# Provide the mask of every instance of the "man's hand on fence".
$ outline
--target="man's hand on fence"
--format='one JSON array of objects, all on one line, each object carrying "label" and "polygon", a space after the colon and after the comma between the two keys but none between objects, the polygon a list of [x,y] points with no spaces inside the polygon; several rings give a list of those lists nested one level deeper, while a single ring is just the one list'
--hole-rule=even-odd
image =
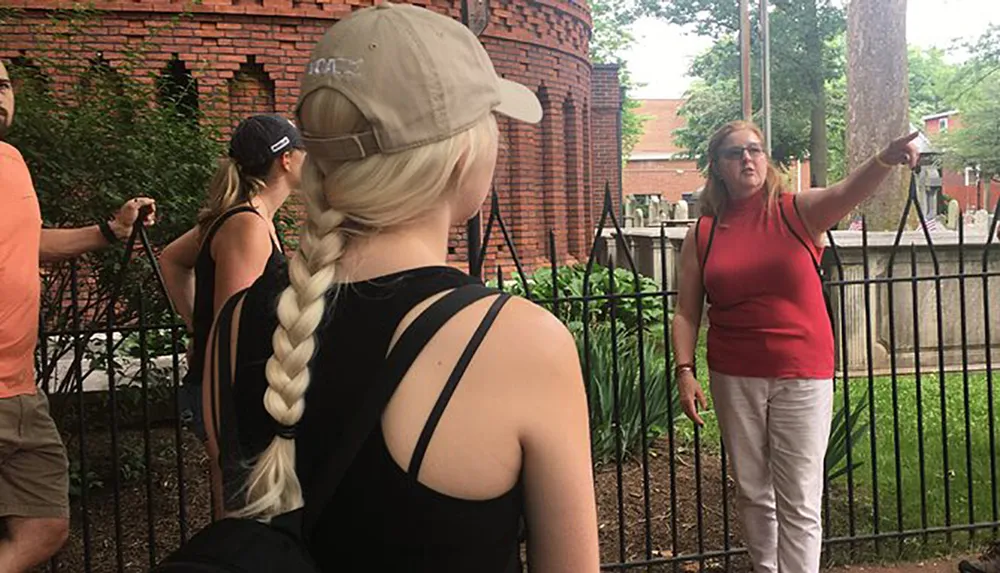
[{"label": "man's hand on fence", "polygon": [[155,217],[156,209],[155,200],[147,197],[136,197],[126,202],[115,214],[109,225],[113,233],[121,240],[125,240],[131,235],[132,229],[139,217],[143,207],[149,207],[148,211],[145,215],[143,222],[146,227],[155,224]]}]

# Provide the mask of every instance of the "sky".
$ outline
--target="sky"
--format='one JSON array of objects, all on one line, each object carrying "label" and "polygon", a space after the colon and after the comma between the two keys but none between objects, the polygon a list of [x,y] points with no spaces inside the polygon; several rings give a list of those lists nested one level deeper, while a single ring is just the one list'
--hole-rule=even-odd
[{"label": "sky", "polygon": [[[635,80],[644,86],[637,89],[632,96],[637,99],[681,98],[691,81],[685,75],[693,57],[711,46],[711,40],[691,34],[686,29],[653,19],[645,19],[636,23],[633,30],[637,42],[626,55],[627,64]],[[907,39],[909,44],[925,48],[933,47],[948,48],[955,39],[976,39],[991,23],[1000,24],[1000,0],[907,0]],[[961,59],[961,54],[956,54],[951,60]]]}]

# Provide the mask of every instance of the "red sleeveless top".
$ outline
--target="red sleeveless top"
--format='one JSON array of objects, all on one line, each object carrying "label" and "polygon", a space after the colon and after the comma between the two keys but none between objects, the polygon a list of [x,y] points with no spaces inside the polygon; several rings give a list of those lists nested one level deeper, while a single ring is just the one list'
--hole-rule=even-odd
[{"label": "red sleeveless top", "polygon": [[765,193],[761,192],[750,197],[731,202],[719,220],[706,261],[704,257],[711,233],[712,217],[702,217],[698,222],[698,260],[704,263],[703,275],[704,287],[709,299],[708,362],[710,370],[733,376],[769,378],[830,379],[834,374],[834,340],[819,278],[807,247],[819,261],[824,249],[815,246],[793,205],[794,195],[784,193],[778,201],[795,233],[805,241],[806,248],[791,232],[776,208],[768,214],[764,201]]}]

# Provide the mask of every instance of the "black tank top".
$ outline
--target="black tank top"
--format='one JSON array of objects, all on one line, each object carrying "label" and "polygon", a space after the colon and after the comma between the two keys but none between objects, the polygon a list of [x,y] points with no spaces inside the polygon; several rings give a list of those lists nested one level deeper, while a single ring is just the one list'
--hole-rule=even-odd
[{"label": "black tank top", "polygon": [[[420,465],[404,470],[390,456],[380,426],[368,437],[317,525],[312,552],[323,571],[510,573],[520,572],[519,528],[523,510],[523,492],[520,480],[511,490],[494,499],[478,501],[462,500],[435,491],[415,480]],[[311,364],[311,383],[306,395],[306,407],[296,437],[296,465],[301,484],[310,484],[327,460],[349,412],[371,384],[400,322],[416,305],[437,293],[477,281],[450,267],[425,267],[341,287],[334,307],[318,331],[318,350]],[[220,437],[227,498],[232,508],[240,503],[251,459],[265,449],[274,436],[274,422],[262,404],[267,384],[263,368],[272,353],[271,338],[276,326],[276,298],[287,284],[287,275],[264,275],[248,290],[241,310],[234,387],[220,389],[221,429]]]},{"label": "black tank top", "polygon": [[[263,217],[255,208],[249,205],[242,205],[230,209],[219,216],[209,228],[199,250],[195,265],[195,292],[193,310],[193,326],[194,350],[184,383],[200,385],[203,373],[206,348],[215,313],[214,305],[216,268],[211,253],[211,244],[222,225],[231,217],[239,213],[250,212]],[[284,269],[285,257],[280,246],[271,241],[272,250],[264,270],[264,274],[280,274]]]}]

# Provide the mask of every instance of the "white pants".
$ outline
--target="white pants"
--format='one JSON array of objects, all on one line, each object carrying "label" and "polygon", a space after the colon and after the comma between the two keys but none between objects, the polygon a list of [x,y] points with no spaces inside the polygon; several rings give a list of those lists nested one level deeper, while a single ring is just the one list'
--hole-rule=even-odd
[{"label": "white pants", "polygon": [[744,536],[756,573],[815,573],[819,571],[822,537],[821,514],[824,460],[830,432],[833,396],[833,380],[785,380],[735,377],[712,372],[711,391],[723,438],[738,490],[736,505],[742,520]]}]

